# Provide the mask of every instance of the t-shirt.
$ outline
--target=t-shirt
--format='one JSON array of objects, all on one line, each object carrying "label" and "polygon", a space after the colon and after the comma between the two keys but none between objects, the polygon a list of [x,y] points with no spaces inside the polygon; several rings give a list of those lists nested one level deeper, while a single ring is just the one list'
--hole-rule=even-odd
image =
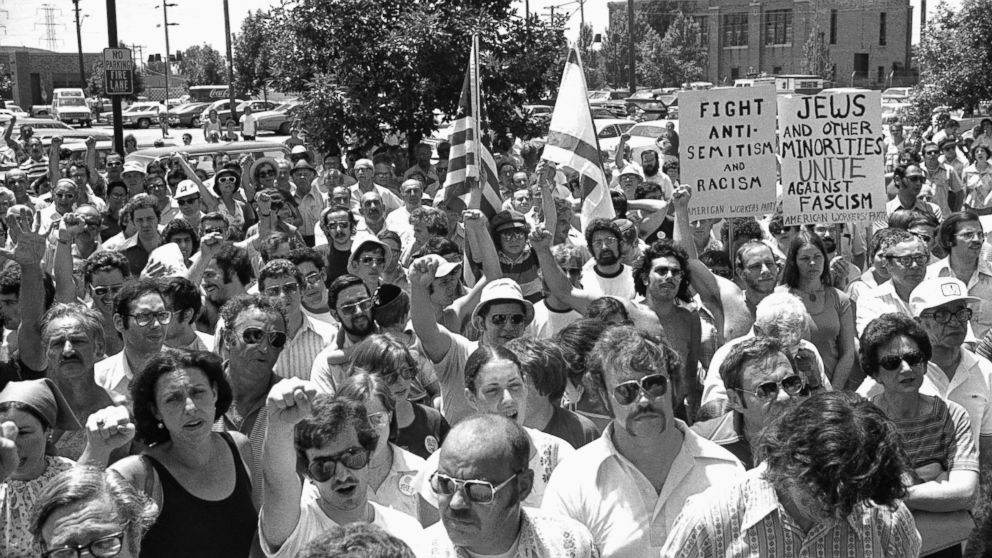
[{"label": "t-shirt", "polygon": [[550,339],[560,331],[570,324],[582,318],[582,314],[572,309],[563,312],[549,308],[546,304],[545,299],[534,304],[534,318],[531,323],[527,326],[527,334],[532,337],[544,339]]},{"label": "t-shirt", "polygon": [[441,399],[441,412],[445,419],[452,425],[474,412],[465,394],[464,368],[470,354],[478,348],[479,343],[457,334],[450,334],[450,347],[442,359],[434,364],[439,384]]},{"label": "t-shirt", "polygon": [[45,370],[37,371],[28,368],[21,360],[15,361],[0,361],[0,391],[2,391],[7,384],[12,381],[23,381],[28,380],[41,379],[45,377]]},{"label": "t-shirt", "polygon": [[414,419],[411,424],[404,428],[398,429],[394,443],[401,448],[425,460],[441,446],[450,428],[449,424],[437,410],[416,403],[412,403]]},{"label": "t-shirt", "polygon": [[604,275],[597,271],[595,260],[590,260],[582,267],[582,289],[588,293],[603,296],[613,296],[625,300],[633,300],[636,296],[632,267],[621,264],[621,269],[613,276]]},{"label": "t-shirt", "polygon": [[256,136],[256,117],[252,114],[244,114],[239,120],[242,126],[242,134],[248,136]]},{"label": "t-shirt", "polygon": [[589,418],[579,415],[559,406],[554,406],[552,417],[542,432],[563,439],[577,449],[598,438],[602,434]]},{"label": "t-shirt", "polygon": [[327,255],[326,284],[329,289],[333,281],[340,276],[348,273],[347,267],[350,254],[350,250],[339,250],[329,243],[327,246]]}]

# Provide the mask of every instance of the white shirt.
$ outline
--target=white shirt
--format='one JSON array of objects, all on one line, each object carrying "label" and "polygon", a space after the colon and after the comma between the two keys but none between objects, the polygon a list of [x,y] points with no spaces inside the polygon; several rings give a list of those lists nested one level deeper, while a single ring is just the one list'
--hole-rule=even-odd
[{"label": "white shirt", "polygon": [[583,314],[571,309],[565,312],[555,311],[549,309],[545,303],[545,299],[534,304],[534,318],[531,323],[527,326],[527,335],[535,338],[546,339],[550,339],[560,331],[570,324],[583,318]]},{"label": "white shirt", "polygon": [[909,317],[913,317],[908,304],[901,299],[896,292],[893,283],[889,280],[861,295],[858,300],[856,318],[856,329],[859,337],[867,324],[884,313],[899,313]]},{"label": "white shirt", "polygon": [[[299,555],[306,545],[331,528],[338,525],[322,511],[318,502],[321,497],[318,489],[311,481],[306,481],[303,486],[300,505],[300,518],[294,530],[278,549],[273,549],[260,527],[258,532],[263,552],[268,558],[293,558]],[[416,519],[404,513],[370,502],[375,514],[372,523],[392,535],[398,538],[415,550],[414,555],[424,556],[424,551],[416,551],[424,545],[424,531]]]},{"label": "white shirt", "polygon": [[582,270],[582,290],[588,293],[601,296],[611,296],[630,301],[636,297],[636,293],[632,267],[622,264],[618,275],[611,277],[603,276],[596,269],[596,261],[592,259],[584,264]]},{"label": "white shirt", "polygon": [[130,385],[133,375],[126,358],[124,350],[95,363],[95,382],[112,396],[119,396],[125,398],[130,406],[131,402]]},{"label": "white shirt", "polygon": [[546,490],[542,510],[552,513],[560,513],[583,523],[590,530],[602,556],[613,558],[657,558],[670,530],[688,498],[712,486],[734,480],[744,473],[744,468],[730,452],[692,432],[685,423],[676,419],[674,425],[685,436],[659,494],[650,481],[626,458],[618,452],[612,440],[615,424],[611,422],[600,438],[577,450],[575,456],[559,465]]},{"label": "white shirt", "polygon": [[933,385],[934,389],[940,397],[959,404],[968,412],[975,441],[976,448],[980,447],[979,440],[981,436],[992,436],[992,363],[967,349],[962,348],[962,358],[951,380],[933,361],[928,364],[926,380]]},{"label": "white shirt", "polygon": [[336,329],[328,323],[314,319],[304,314],[302,325],[293,338],[287,342],[274,367],[274,372],[281,377],[288,378],[294,377],[309,380],[312,366],[315,358],[326,346],[333,342],[336,334]]},{"label": "white shirt", "polygon": [[426,468],[426,461],[418,456],[390,443],[393,457],[390,470],[377,491],[369,485],[367,490],[369,501],[404,513],[413,517],[417,517],[418,499],[416,480],[421,471]]},{"label": "white shirt", "polygon": [[242,126],[242,134],[249,136],[256,136],[256,117],[252,114],[243,114],[239,120]]}]

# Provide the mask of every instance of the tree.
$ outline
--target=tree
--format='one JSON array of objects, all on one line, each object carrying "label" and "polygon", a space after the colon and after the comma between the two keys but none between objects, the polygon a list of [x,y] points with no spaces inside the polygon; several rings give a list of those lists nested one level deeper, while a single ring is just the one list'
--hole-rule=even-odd
[{"label": "tree", "polygon": [[562,32],[538,21],[536,17],[526,21],[515,16],[511,0],[478,0],[470,5],[462,0],[437,0],[427,3],[398,0],[302,0],[268,11],[269,28],[264,47],[270,55],[270,68],[276,89],[301,92],[303,120],[308,123],[309,135],[321,148],[340,143],[346,134],[356,138],[361,148],[380,144],[388,133],[400,132],[411,146],[435,130],[434,110],[453,115],[461,92],[473,32],[481,38],[482,96],[489,129],[496,134],[527,134],[527,116],[519,108],[528,101],[554,96],[560,75],[562,55],[566,45]]},{"label": "tree", "polygon": [[992,15],[985,0],[964,0],[959,8],[953,10],[944,2],[938,5],[934,16],[928,19],[926,28],[920,39],[916,54],[917,65],[920,69],[920,82],[913,103],[914,124],[926,127],[929,123],[931,105],[944,104],[956,109],[974,110],[980,101],[992,98],[992,21]]},{"label": "tree", "polygon": [[221,53],[207,44],[200,46],[192,46],[182,52],[182,58],[177,65],[178,73],[186,77],[189,86],[202,85],[212,85],[226,83],[226,71],[225,59]]},{"label": "tree", "polygon": [[[241,94],[256,94],[268,85],[274,78],[272,71],[272,52],[280,40],[277,29],[283,16],[281,8],[277,7],[270,12],[257,11],[246,16],[242,23],[240,32],[234,37],[232,46],[233,56],[233,68],[235,79],[235,89]],[[221,83],[227,83],[225,78]]]},{"label": "tree", "polygon": [[[624,88],[629,82],[628,24],[626,12],[617,9],[613,14],[600,51],[604,58],[604,65],[615,88]],[[660,47],[661,39],[659,34],[649,23],[647,18],[643,15],[635,18],[634,25],[635,66],[637,73],[637,83],[641,85],[660,86],[659,78],[661,74],[655,54]]]},{"label": "tree", "polygon": [[801,72],[808,75],[816,75],[828,80],[833,80],[833,65],[830,59],[830,54],[829,49],[824,38],[824,33],[818,25],[814,23],[803,47],[803,57],[801,63]]},{"label": "tree", "polygon": [[601,89],[609,87],[609,80],[605,62],[605,58],[600,50],[593,47],[595,37],[593,30],[592,25],[588,24],[581,27],[578,42],[578,46],[582,59],[588,89],[591,90]]},{"label": "tree", "polygon": [[654,64],[660,69],[660,83],[670,86],[678,86],[682,84],[700,80],[704,75],[707,62],[707,46],[702,44],[699,23],[686,16],[682,12],[678,12],[675,18],[668,27],[655,55],[657,59]]}]

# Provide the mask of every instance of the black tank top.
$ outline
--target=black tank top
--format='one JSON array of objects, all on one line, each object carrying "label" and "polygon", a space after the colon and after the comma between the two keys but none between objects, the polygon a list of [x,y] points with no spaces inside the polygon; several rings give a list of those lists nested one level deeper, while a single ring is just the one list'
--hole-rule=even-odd
[{"label": "black tank top", "polygon": [[236,476],[235,488],[228,497],[217,501],[202,500],[188,493],[162,464],[153,458],[145,455],[157,472],[162,486],[163,494],[162,510],[156,522],[142,539],[140,558],[244,558],[248,556],[257,526],[257,513],[252,503],[250,480],[231,436],[226,432],[221,434],[233,453]]}]

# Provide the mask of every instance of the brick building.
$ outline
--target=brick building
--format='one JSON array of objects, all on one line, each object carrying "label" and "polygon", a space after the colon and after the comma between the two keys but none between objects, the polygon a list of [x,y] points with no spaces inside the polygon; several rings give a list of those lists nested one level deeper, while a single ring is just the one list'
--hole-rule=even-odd
[{"label": "brick building", "polygon": [[[26,109],[33,105],[48,104],[51,100],[51,91],[56,88],[76,87],[85,88],[85,83],[80,83],[78,53],[59,53],[37,48],[18,46],[0,46],[0,62],[10,73],[13,84],[11,95],[16,104]],[[88,79],[94,63],[103,59],[101,53],[84,53],[84,69]]]},{"label": "brick building", "polygon": [[[681,11],[699,22],[704,44],[708,47],[708,64],[704,80],[717,84],[732,84],[734,79],[756,74],[802,74],[803,48],[812,32],[821,33],[828,50],[836,85],[878,88],[916,83],[915,73],[910,70],[912,9],[909,0],[669,0],[662,3],[650,0],[634,0],[635,17],[641,9],[653,27],[663,35],[674,11]],[[626,16],[627,1],[609,1],[610,20]],[[668,86],[677,84],[655,84]]]}]

